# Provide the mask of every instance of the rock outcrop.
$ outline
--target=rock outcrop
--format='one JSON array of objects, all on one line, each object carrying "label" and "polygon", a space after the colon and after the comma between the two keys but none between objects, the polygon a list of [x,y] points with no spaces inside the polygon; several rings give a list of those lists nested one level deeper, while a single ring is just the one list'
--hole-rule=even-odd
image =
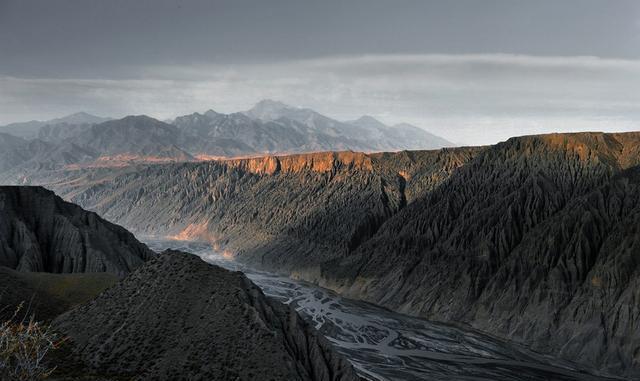
[{"label": "rock outcrop", "polygon": [[333,172],[343,169],[350,170],[356,170],[373,171],[373,166],[371,156],[363,153],[347,151],[341,152],[324,152],[292,155],[286,156],[265,156],[253,158],[229,160],[222,162],[227,166],[240,169],[253,174],[267,174],[272,175],[278,172],[291,173],[301,173],[307,171],[320,173]]},{"label": "rock outcrop", "polygon": [[52,325],[70,338],[75,355],[89,368],[102,375],[121,375],[129,379],[182,380],[283,380],[345,381],[358,379],[349,363],[334,351],[326,340],[317,334],[289,307],[267,299],[258,288],[241,273],[228,271],[206,263],[196,256],[176,251],[166,251],[135,271],[117,285],[111,288],[89,303],[59,317]]},{"label": "rock outcrop", "polygon": [[65,273],[107,272],[119,275],[124,275],[153,256],[153,252],[122,227],[109,223],[93,212],[87,212],[80,207],[66,202],[50,191],[40,187],[22,187],[0,186],[0,265],[21,271]]}]

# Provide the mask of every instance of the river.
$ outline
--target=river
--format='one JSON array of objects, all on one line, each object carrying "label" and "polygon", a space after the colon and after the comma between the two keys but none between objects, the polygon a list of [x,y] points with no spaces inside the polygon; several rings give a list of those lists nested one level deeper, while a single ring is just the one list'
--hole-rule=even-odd
[{"label": "river", "polygon": [[248,268],[232,260],[225,258],[207,243],[184,241],[172,241],[142,238],[155,252],[170,248],[196,254],[208,262],[235,271],[242,271],[270,297],[292,306],[330,341],[351,361],[361,376],[370,380],[390,381],[437,380],[505,380],[527,381],[532,380],[611,380],[588,373],[574,364],[536,353],[516,344],[495,338],[469,328],[438,323],[401,314],[365,302],[344,298],[329,290],[304,282]]}]

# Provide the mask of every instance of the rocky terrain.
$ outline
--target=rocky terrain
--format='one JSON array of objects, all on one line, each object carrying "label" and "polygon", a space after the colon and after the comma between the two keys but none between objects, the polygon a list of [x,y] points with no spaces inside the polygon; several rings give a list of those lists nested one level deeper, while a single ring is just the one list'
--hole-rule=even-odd
[{"label": "rocky terrain", "polygon": [[77,206],[66,202],[50,191],[39,187],[22,187],[0,186],[0,266],[27,272],[72,273],[91,273],[106,272],[118,275],[124,275],[153,256],[153,252],[122,227],[109,223],[92,212],[88,212]]},{"label": "rocky terrain", "polygon": [[188,379],[252,380],[257,379],[330,381],[359,380],[350,363],[335,351],[330,344],[301,318],[293,308],[266,298],[258,288],[242,274],[207,264],[194,255],[172,251],[157,255],[126,230],[61,199],[45,188],[2,186],[0,193],[0,319],[34,318],[40,321],[53,321],[53,328],[66,338],[61,348],[50,352],[44,360],[54,371],[53,380]]},{"label": "rocky terrain", "polygon": [[483,330],[526,343],[539,350],[558,353],[563,357],[594,364],[613,372],[638,372],[637,353],[640,347],[638,336],[637,283],[639,279],[634,244],[638,237],[632,228],[638,203],[637,194],[638,134],[615,134],[555,135],[514,139],[486,151],[433,192],[389,219],[373,238],[362,245],[348,257],[323,268],[323,277],[332,279],[326,283],[348,294],[357,295],[395,309],[436,319],[468,322]]},{"label": "rocky terrain", "polygon": [[[358,379],[349,363],[332,349],[329,343],[302,320],[292,308],[266,298],[260,290],[241,273],[229,271],[206,263],[196,256],[176,251],[167,251],[139,268],[117,285],[109,289],[94,300],[57,318],[54,322],[54,327],[70,337],[74,345],[73,353],[92,371],[97,371],[102,375],[126,377],[130,379],[181,380],[284,380],[344,381]],[[61,369],[57,377],[65,377]]]},{"label": "rocky terrain", "polygon": [[491,147],[380,154],[330,153],[211,162],[144,166],[135,171],[98,172],[76,171],[49,186],[82,205],[143,234],[207,240],[217,245],[224,253],[250,265],[295,276],[400,311],[437,320],[468,323],[487,332],[527,344],[533,348],[587,364],[611,373],[637,375],[639,350],[637,294],[638,274],[636,253],[637,166],[640,160],[640,133],[581,133],[519,137]]}]

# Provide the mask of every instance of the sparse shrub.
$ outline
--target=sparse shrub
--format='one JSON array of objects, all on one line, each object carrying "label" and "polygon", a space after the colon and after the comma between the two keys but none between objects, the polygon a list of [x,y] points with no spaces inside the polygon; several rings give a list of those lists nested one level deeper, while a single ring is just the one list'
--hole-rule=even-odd
[{"label": "sparse shrub", "polygon": [[57,348],[63,341],[60,336],[53,332],[50,327],[34,320],[33,316],[29,319],[17,319],[22,304],[16,310],[12,318],[0,323],[0,380],[33,381],[46,379],[52,373],[55,368],[49,368],[43,359],[49,351]]}]

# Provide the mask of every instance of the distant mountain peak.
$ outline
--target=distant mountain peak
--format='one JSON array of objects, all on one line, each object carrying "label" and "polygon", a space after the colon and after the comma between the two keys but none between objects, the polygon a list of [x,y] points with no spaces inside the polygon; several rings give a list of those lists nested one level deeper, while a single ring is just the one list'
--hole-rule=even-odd
[{"label": "distant mountain peak", "polygon": [[161,122],[153,118],[143,114],[139,115],[128,115],[123,117],[119,119],[115,119],[110,121],[109,125],[114,125],[121,124],[125,123],[130,124],[138,122],[144,122],[148,123],[153,122],[157,122],[161,123]]},{"label": "distant mountain peak", "polygon": [[414,125],[407,123],[397,123],[392,126],[392,128],[401,128],[416,129],[423,130],[423,129]]},{"label": "distant mountain peak", "polygon": [[221,114],[212,109],[210,109],[202,114],[208,117],[213,117],[221,115]]},{"label": "distant mountain peak", "polygon": [[94,124],[104,122],[110,120],[110,118],[99,117],[88,113],[83,111],[81,111],[63,117],[54,119],[45,122],[43,123],[53,125],[62,123],[73,124]]},{"label": "distant mountain peak", "polygon": [[385,128],[389,127],[375,118],[369,115],[364,115],[359,118],[355,120],[351,121],[348,121],[347,123],[358,126],[368,128]]},{"label": "distant mountain peak", "polygon": [[274,120],[280,117],[289,110],[295,110],[296,108],[279,101],[267,99],[259,101],[253,108],[243,113],[250,117],[255,119],[266,120]]},{"label": "distant mountain peak", "polygon": [[73,113],[66,116],[61,119],[68,118],[80,118],[93,117],[97,117],[95,116],[83,111],[78,112],[74,113]]},{"label": "distant mountain peak", "polygon": [[255,104],[256,105],[252,108],[255,109],[262,109],[266,108],[275,109],[284,109],[291,108],[293,107],[282,102],[270,99],[264,99]]}]

